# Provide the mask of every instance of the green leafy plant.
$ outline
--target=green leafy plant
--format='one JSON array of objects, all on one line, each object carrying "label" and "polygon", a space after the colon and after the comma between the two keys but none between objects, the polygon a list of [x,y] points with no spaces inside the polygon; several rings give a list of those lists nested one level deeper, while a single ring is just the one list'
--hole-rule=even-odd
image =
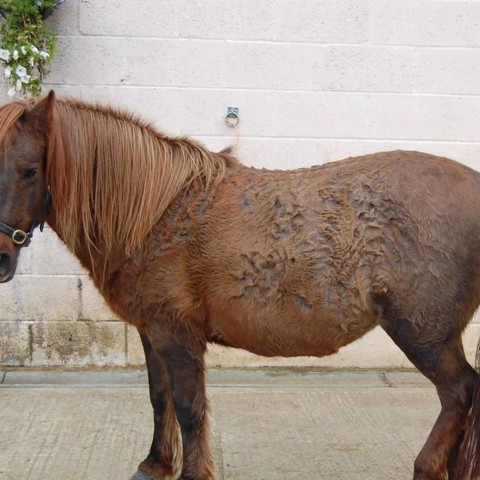
[{"label": "green leafy plant", "polygon": [[48,67],[55,54],[57,45],[55,33],[44,24],[44,18],[58,5],[64,0],[0,0],[0,13],[5,19],[0,25],[0,63],[4,68],[4,77],[11,86],[8,91],[8,96],[37,96],[41,93],[43,81],[48,72]]}]

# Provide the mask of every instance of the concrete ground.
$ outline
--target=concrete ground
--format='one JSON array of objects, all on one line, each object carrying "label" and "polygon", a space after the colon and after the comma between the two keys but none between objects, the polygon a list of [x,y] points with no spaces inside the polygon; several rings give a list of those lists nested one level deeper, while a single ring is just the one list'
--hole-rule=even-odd
[{"label": "concrete ground", "polygon": [[[208,390],[213,416],[213,445],[219,479],[226,480],[328,480],[410,480],[414,458],[429,432],[440,409],[434,388],[418,374],[411,372],[360,372],[356,373],[308,372],[234,371],[217,370],[209,373]],[[0,372],[0,480],[127,480],[148,451],[152,432],[152,415],[147,392],[145,372]]]}]

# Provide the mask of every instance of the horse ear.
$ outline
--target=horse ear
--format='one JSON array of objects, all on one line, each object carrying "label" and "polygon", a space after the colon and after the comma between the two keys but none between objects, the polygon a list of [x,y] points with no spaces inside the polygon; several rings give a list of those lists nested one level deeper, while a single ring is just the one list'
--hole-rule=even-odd
[{"label": "horse ear", "polygon": [[51,130],[54,114],[54,110],[56,99],[55,91],[51,90],[50,91],[47,96],[38,101],[31,110],[25,112],[21,119],[25,122],[29,124],[33,129],[43,134],[48,135]]}]

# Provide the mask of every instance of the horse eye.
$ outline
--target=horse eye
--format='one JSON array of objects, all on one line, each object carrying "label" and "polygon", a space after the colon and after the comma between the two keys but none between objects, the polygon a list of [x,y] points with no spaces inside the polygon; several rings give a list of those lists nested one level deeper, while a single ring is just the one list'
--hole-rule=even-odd
[{"label": "horse eye", "polygon": [[35,169],[29,169],[24,172],[23,177],[24,180],[31,181],[35,180],[37,176],[37,169],[33,168]]}]

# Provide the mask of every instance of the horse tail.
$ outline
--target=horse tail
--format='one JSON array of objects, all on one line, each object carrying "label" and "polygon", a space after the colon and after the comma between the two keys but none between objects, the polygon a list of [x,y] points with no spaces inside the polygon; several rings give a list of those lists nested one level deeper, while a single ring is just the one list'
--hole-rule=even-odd
[{"label": "horse tail", "polygon": [[464,436],[457,459],[455,476],[454,479],[463,480],[476,480],[480,479],[480,376],[479,372],[480,358],[480,339],[477,347],[475,364],[477,372],[474,377],[472,399],[469,413],[467,417]]}]

